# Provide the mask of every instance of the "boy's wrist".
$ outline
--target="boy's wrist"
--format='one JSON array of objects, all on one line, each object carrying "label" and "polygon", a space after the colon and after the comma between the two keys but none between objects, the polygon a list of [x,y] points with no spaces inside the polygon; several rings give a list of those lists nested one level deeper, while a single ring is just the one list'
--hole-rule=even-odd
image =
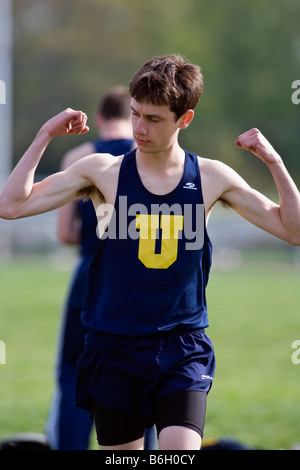
[{"label": "boy's wrist", "polygon": [[36,136],[36,139],[42,139],[47,143],[48,143],[52,140],[54,136],[51,134],[51,130],[48,128],[47,127],[47,123],[41,127]]}]

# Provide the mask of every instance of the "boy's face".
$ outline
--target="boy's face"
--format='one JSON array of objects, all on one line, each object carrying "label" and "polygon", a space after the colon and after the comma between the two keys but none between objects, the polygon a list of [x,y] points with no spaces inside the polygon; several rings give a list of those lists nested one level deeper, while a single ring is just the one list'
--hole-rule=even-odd
[{"label": "boy's face", "polygon": [[184,127],[188,127],[185,123],[187,120],[184,116],[177,120],[175,114],[170,110],[169,106],[163,105],[156,105],[146,102],[138,102],[132,98],[131,103],[131,107],[133,131],[134,138],[140,151],[146,153],[153,153],[165,151],[177,140],[179,130]]}]

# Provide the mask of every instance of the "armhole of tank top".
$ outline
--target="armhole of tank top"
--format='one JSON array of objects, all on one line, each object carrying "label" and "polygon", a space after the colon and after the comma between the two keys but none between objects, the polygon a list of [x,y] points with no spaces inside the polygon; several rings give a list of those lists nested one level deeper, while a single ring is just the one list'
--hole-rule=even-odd
[{"label": "armhole of tank top", "polygon": [[195,162],[196,170],[199,182],[200,188],[200,195],[199,193],[200,199],[200,203],[203,204],[204,204],[204,201],[202,187],[202,182],[201,173],[199,165],[199,158],[197,154],[193,154],[195,159]]},{"label": "armhole of tank top", "polygon": [[[201,172],[199,164],[199,158],[197,154],[193,154],[195,155],[196,168],[197,167],[196,172],[197,170],[200,186],[200,203],[204,205],[204,200],[202,187],[202,183]],[[204,225],[205,235],[207,241],[212,247],[212,243],[211,241],[207,230],[206,217],[205,206],[204,208],[204,215],[205,221]]]},{"label": "armhole of tank top", "polygon": [[114,205],[115,210],[117,210],[119,205],[119,195],[120,181],[122,176],[121,175],[122,168],[123,168],[128,159],[128,157],[131,153],[135,151],[136,150],[131,150],[131,151],[124,153],[120,166],[119,171],[118,178],[116,195]]}]

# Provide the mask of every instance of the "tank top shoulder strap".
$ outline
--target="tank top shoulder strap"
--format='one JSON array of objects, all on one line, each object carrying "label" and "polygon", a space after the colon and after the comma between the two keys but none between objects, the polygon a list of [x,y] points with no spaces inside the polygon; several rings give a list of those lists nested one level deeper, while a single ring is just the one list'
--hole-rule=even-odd
[{"label": "tank top shoulder strap", "polygon": [[120,166],[119,176],[118,187],[117,195],[123,194],[125,190],[128,190],[128,184],[129,182],[131,187],[135,184],[136,174],[135,157],[136,149],[125,153]]},{"label": "tank top shoulder strap", "polygon": [[186,152],[186,155],[185,186],[186,189],[197,190],[200,196],[200,202],[203,203],[203,195],[202,190],[201,175],[199,165],[198,157],[195,153]]}]

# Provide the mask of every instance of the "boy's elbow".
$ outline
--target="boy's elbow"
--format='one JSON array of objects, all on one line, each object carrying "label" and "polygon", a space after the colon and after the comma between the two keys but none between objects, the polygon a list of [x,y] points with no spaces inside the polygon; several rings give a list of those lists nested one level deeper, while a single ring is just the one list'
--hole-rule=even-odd
[{"label": "boy's elbow", "polygon": [[18,217],[15,212],[7,210],[8,209],[0,209],[0,217],[1,219],[10,220],[14,220],[18,218]]},{"label": "boy's elbow", "polygon": [[6,203],[0,198],[0,217],[1,219],[10,220],[14,220],[19,218],[19,216],[15,208],[10,205]]},{"label": "boy's elbow", "polygon": [[295,236],[297,237],[292,237],[289,242],[292,245],[297,247],[300,246],[300,236]]},{"label": "boy's elbow", "polygon": [[286,240],[290,245],[295,246],[300,246],[300,231],[299,233],[297,232],[298,233],[293,233],[289,234],[289,235],[286,239]]}]

